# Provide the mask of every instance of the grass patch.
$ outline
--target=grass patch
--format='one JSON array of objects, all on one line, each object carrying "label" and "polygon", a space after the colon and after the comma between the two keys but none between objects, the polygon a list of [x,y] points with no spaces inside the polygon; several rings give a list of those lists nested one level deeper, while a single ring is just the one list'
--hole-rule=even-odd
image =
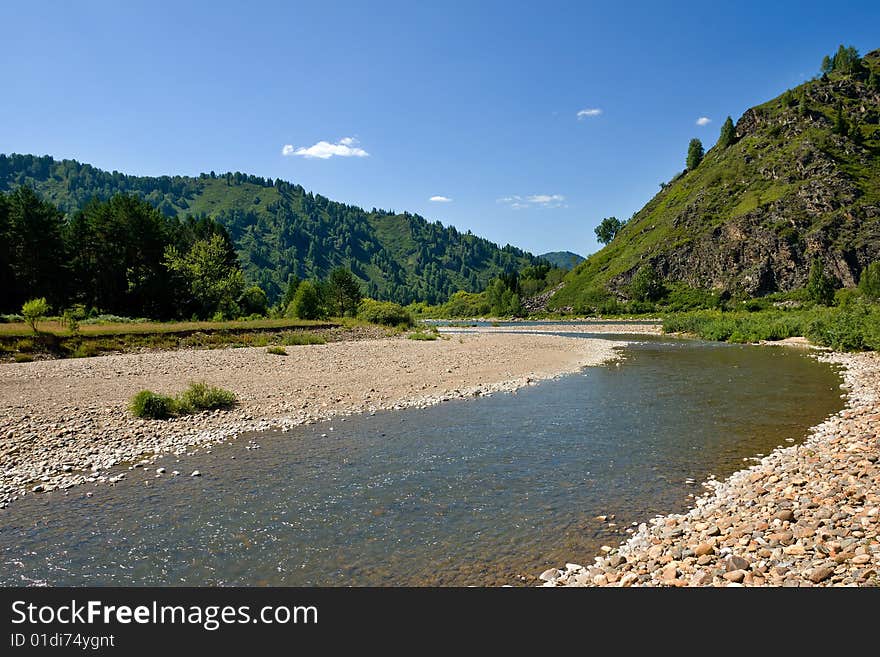
[{"label": "grass patch", "polygon": [[31,362],[34,360],[33,356],[29,354],[25,353],[15,353],[13,356],[14,361],[18,363]]},{"label": "grass patch", "polygon": [[176,416],[195,413],[206,410],[224,409],[232,407],[236,402],[236,397],[234,393],[218,387],[214,387],[202,382],[192,382],[185,391],[175,397],[155,393],[149,390],[143,390],[137,393],[130,402],[129,409],[136,417],[152,419],[165,419]]},{"label": "grass patch", "polygon": [[278,346],[271,346],[266,349],[266,353],[275,355],[286,356],[287,352],[285,348]]},{"label": "grass patch", "polygon": [[426,341],[433,341],[438,339],[438,334],[433,332],[416,331],[407,335],[407,338],[411,340]]}]

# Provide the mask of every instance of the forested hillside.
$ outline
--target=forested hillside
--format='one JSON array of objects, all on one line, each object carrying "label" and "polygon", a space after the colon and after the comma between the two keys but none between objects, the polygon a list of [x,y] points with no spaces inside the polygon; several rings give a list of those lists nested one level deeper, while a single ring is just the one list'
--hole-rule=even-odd
[{"label": "forested hillside", "polygon": [[238,172],[219,174],[212,172],[195,177],[179,176],[144,177],[106,171],[72,160],[56,160],[50,156],[0,155],[0,191],[10,191],[24,184],[33,188],[41,198],[60,208],[69,220],[93,198],[105,201],[119,193],[139,195],[167,217],[207,217],[215,220],[229,232],[247,280],[265,289],[271,303],[281,298],[290,277],[322,279],[336,266],[345,266],[363,281],[363,291],[370,297],[408,303],[414,301],[441,302],[458,290],[482,291],[493,278],[505,272],[515,271],[536,262],[532,255],[510,246],[501,247],[487,240],[405,212],[401,214],[374,209],[368,212],[358,207],[335,202],[281,179],[271,180]]}]

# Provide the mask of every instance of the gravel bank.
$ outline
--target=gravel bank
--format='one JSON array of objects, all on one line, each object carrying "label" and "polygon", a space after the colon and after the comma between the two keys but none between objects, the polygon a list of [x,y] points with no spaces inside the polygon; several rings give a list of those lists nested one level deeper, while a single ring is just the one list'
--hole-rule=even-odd
[{"label": "gravel bank", "polygon": [[880,586],[880,372],[880,353],[848,354],[825,353],[819,359],[842,365],[848,397],[846,408],[813,429],[804,444],[774,451],[754,466],[738,472],[723,482],[710,481],[703,484],[710,490],[685,514],[660,517],[641,525],[624,544],[616,548],[606,546],[593,565],[566,564],[565,568],[548,570],[540,576],[550,586]]},{"label": "gravel bank", "polygon": [[[339,415],[435,404],[447,400],[514,390],[528,384],[617,358],[614,346],[622,343],[542,335],[470,334],[429,342],[397,338],[288,347],[286,357],[269,354],[262,348],[170,351],[0,365],[0,509],[22,495],[82,484],[116,482],[128,469],[150,465],[160,453],[190,454],[248,431],[282,429]],[[173,395],[195,379],[235,391],[240,402],[236,408],[161,421],[136,419],[126,410],[129,399],[142,388]]]}]

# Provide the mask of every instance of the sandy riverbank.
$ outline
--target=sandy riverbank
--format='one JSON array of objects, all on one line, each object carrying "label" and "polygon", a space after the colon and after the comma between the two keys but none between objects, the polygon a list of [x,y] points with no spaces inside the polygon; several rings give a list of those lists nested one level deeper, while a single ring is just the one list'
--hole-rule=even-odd
[{"label": "sandy riverbank", "polygon": [[842,354],[822,354],[819,359],[844,366],[844,385],[849,391],[846,408],[813,429],[804,444],[774,451],[752,467],[738,472],[723,482],[711,481],[704,484],[710,489],[688,513],[659,517],[641,526],[622,546],[602,548],[606,552],[591,565],[567,564],[563,569],[551,569],[540,576],[552,586],[880,586],[880,353]]},{"label": "sandy riverbank", "polygon": [[[478,334],[432,341],[416,341],[398,338],[289,347],[287,357],[268,354],[264,348],[170,351],[0,365],[0,508],[23,494],[89,483],[113,482],[130,467],[149,465],[159,453],[190,453],[248,431],[290,427],[337,415],[439,403],[446,400],[514,390],[524,385],[616,358],[613,342],[542,335]],[[162,421],[136,419],[126,410],[130,398],[143,387],[165,393],[177,393],[195,379],[235,391],[240,402],[237,408]],[[198,458],[192,459],[187,468],[198,468]]]}]

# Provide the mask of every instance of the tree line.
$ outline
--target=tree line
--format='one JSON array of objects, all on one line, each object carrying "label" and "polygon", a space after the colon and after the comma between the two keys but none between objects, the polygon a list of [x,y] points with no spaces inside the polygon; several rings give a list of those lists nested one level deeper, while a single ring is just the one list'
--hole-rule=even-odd
[{"label": "tree line", "polygon": [[258,289],[248,288],[228,233],[222,226],[208,218],[168,217],[137,196],[119,194],[106,201],[92,200],[68,220],[56,206],[42,199],[28,185],[0,195],[0,312],[15,312],[28,299],[45,298],[56,311],[77,306],[88,312],[161,319],[230,317],[266,311],[266,298]]}]

